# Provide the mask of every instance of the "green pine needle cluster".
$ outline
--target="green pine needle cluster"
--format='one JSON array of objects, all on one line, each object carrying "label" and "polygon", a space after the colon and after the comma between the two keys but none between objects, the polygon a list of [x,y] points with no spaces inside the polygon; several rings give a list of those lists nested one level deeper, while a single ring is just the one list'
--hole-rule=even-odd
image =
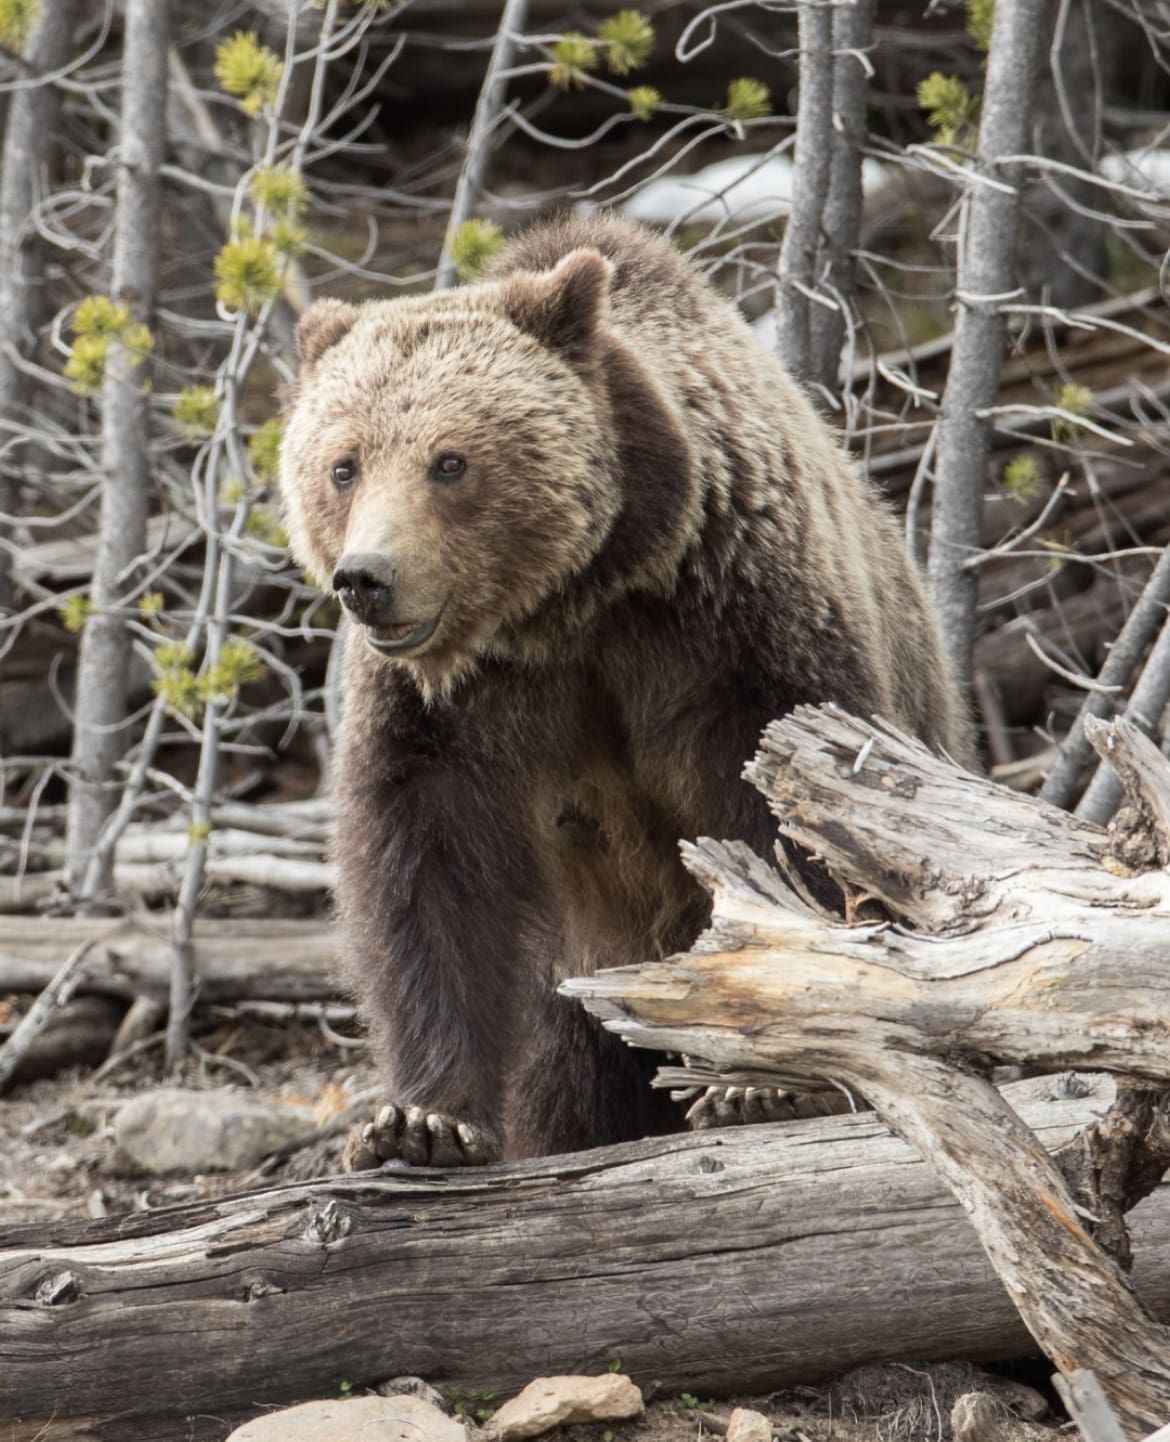
[{"label": "green pine needle cluster", "polygon": [[173,409],[173,415],[182,436],[192,440],[205,438],[214,432],[219,418],[220,404],[214,388],[207,386],[190,386],[183,389],[176,398]]},{"label": "green pine needle cluster", "polygon": [[[1094,405],[1094,395],[1090,387],[1074,383],[1063,383],[1057,392],[1054,403],[1059,409],[1075,417],[1087,416]],[[1053,440],[1072,440],[1083,432],[1083,427],[1064,416],[1056,416],[1051,423],[1051,432]]]},{"label": "green pine needle cluster", "polygon": [[551,47],[552,59],[547,72],[548,83],[562,89],[583,88],[587,82],[589,73],[597,69],[603,57],[611,75],[623,77],[645,65],[653,49],[656,35],[651,21],[638,10],[627,8],[614,13],[601,22],[595,39],[579,31],[565,32]]},{"label": "green pine needle cluster", "polygon": [[15,52],[21,51],[37,21],[40,10],[39,0],[0,0],[0,44]]},{"label": "green pine needle cluster", "polygon": [[152,679],[152,689],[172,713],[190,719],[197,718],[202,708],[198,693],[198,681],[193,666],[194,659],[190,650],[178,642],[168,641],[156,647],[153,657],[154,675]]},{"label": "green pine needle cluster", "polygon": [[589,71],[596,69],[598,64],[598,51],[596,43],[582,32],[566,32],[552,47],[553,61],[548,70],[548,80],[550,84],[562,89],[583,88]]},{"label": "green pine needle cluster", "polygon": [[98,336],[83,336],[76,338],[64,367],[64,374],[72,383],[74,391],[78,394],[89,394],[100,389],[103,381],[109,346],[109,338]]},{"label": "green pine needle cluster", "polygon": [[967,32],[978,49],[985,54],[989,52],[994,14],[995,0],[968,0],[967,9]]},{"label": "green pine needle cluster", "polygon": [[216,299],[228,309],[255,314],[280,294],[284,262],[273,240],[241,233],[237,238],[227,243],[215,258],[214,268],[217,282]]},{"label": "green pine needle cluster", "polygon": [[240,638],[231,638],[222,645],[217,663],[201,672],[196,679],[196,695],[204,705],[211,703],[224,706],[233,700],[240,687],[263,677],[267,668],[258,652],[249,642]]},{"label": "green pine needle cluster", "polygon": [[624,76],[645,65],[652,51],[655,38],[653,24],[636,9],[624,9],[606,18],[598,28],[598,40],[605,49],[606,63],[611,73],[617,76]]},{"label": "green pine needle cluster", "polygon": [[120,336],[132,321],[127,308],[115,302],[108,296],[95,294],[85,297],[78,305],[70,325],[75,334],[83,336]]},{"label": "green pine needle cluster", "polygon": [[67,597],[58,608],[58,616],[64,628],[72,634],[79,634],[83,629],[90,616],[94,613],[95,605],[89,596],[78,593]]},{"label": "green pine needle cluster", "polygon": [[295,219],[302,215],[308,203],[309,193],[304,177],[298,172],[284,167],[261,167],[254,173],[251,184],[251,192],[254,203],[276,214]]},{"label": "green pine needle cluster", "polygon": [[144,324],[134,321],[128,309],[107,296],[93,295],[82,300],[75,311],[71,325],[75,338],[63,372],[79,395],[99,390],[104,378],[111,340],[118,339],[126,347],[135,362],[141,361],[152,351],[154,342],[149,328]]},{"label": "green pine needle cluster", "polygon": [[272,242],[277,251],[284,257],[293,258],[300,256],[304,251],[309,239],[307,229],[296,221],[285,218],[278,218],[274,224],[270,233]]},{"label": "green pine needle cluster", "polygon": [[261,44],[255,31],[239,31],[217,47],[214,71],[221,88],[228,94],[239,98],[241,110],[254,117],[262,108],[274,106],[283,73],[283,63],[274,51]]},{"label": "green pine needle cluster", "polygon": [[264,676],[266,669],[264,661],[251,643],[236,636],[224,642],[217,663],[196,672],[192,652],[179,642],[165,641],[156,647],[153,658],[154,672],[152,688],[171,712],[192,720],[198,719],[208,704],[227,705],[235,698],[239,688]]},{"label": "green pine needle cluster", "polygon": [[257,482],[264,485],[274,482],[278,477],[280,447],[283,435],[283,425],[279,417],[273,417],[263,423],[248,439],[247,449],[250,466]]},{"label": "green pine needle cluster", "polygon": [[498,225],[491,221],[471,219],[459,227],[452,238],[450,250],[451,258],[460,277],[465,280],[473,279],[480,275],[489,260],[501,250],[505,242],[504,233]]},{"label": "green pine needle cluster", "polygon": [[928,123],[942,144],[952,144],[968,126],[974,125],[978,121],[979,101],[959,77],[934,72],[918,83],[916,94],[919,106],[926,112]]},{"label": "green pine needle cluster", "polygon": [[1003,487],[1010,496],[1021,504],[1030,503],[1039,494],[1042,484],[1042,476],[1036,460],[1033,456],[1025,452],[1020,452],[1006,464],[1003,474]]},{"label": "green pine needle cluster", "polygon": [[763,118],[771,114],[771,100],[769,88],[760,81],[749,77],[742,77],[729,82],[725,111],[733,121],[745,121]]},{"label": "green pine needle cluster", "polygon": [[637,86],[627,92],[627,98],[632,112],[639,121],[646,122],[650,121],[663,104],[663,96],[654,86]]},{"label": "green pine needle cluster", "polygon": [[303,252],[308,240],[307,232],[301,221],[309,200],[309,191],[302,175],[295,171],[282,167],[266,167],[258,170],[253,177],[251,191],[254,204],[262,211],[270,213],[274,218],[269,236],[277,251],[286,256],[296,256]]}]

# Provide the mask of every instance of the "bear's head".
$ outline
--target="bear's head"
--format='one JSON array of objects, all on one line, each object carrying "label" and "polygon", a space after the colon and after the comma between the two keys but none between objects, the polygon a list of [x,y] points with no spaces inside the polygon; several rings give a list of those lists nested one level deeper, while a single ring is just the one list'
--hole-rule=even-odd
[{"label": "bear's head", "polygon": [[623,506],[621,443],[613,417],[612,336],[606,344],[604,318],[613,266],[599,252],[575,250],[549,272],[526,272],[431,296],[354,305],[324,299],[308,307],[297,329],[302,368],[287,417],[281,462],[281,484],[292,548],[298,560],[335,591],[375,653],[411,665],[429,691],[443,686],[565,590],[605,546]]}]

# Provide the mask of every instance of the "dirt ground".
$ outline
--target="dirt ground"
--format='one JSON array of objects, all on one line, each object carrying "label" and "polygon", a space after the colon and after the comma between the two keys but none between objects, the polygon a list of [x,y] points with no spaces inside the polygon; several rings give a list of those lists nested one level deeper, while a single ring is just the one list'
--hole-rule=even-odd
[{"label": "dirt ground", "polygon": [[[236,1192],[269,1183],[338,1169],[345,1128],[271,1170],[150,1177],[136,1174],[117,1153],[112,1130],[117,1109],[130,1098],[162,1082],[161,1044],[153,1043],[110,1071],[78,1068],[12,1088],[0,1102],[0,1247],[7,1228],[20,1223],[110,1215]],[[731,1410],[739,1404],[765,1414],[778,1442],[940,1442],[952,1436],[951,1411],[959,1395],[990,1390],[998,1409],[995,1434],[957,1434],[967,1442],[1033,1442],[1056,1437],[1061,1422],[1045,1411],[1047,1367],[1025,1363],[995,1378],[966,1364],[894,1364],[864,1368],[831,1385],[718,1401],[688,1392],[677,1398],[650,1398],[645,1417],[629,1422],[561,1429],[547,1435],[556,1442],[695,1442],[724,1435]],[[230,1084],[252,1086],[269,1098],[314,1108],[318,1123],[340,1122],[376,1081],[361,1046],[345,1045],[338,1033],[317,1026],[228,1014],[202,1020],[193,1033],[199,1051],[179,1080],[183,1086],[217,1088]],[[502,1398],[447,1395],[446,1402],[471,1422],[482,1421]]]}]

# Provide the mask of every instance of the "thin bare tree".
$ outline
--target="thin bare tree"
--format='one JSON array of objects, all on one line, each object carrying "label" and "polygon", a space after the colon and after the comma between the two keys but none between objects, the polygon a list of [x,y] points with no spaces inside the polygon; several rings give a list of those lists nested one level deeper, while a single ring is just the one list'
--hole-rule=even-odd
[{"label": "thin bare tree", "polygon": [[[43,0],[24,55],[26,72],[10,97],[0,170],[0,425],[8,430],[26,407],[30,381],[19,360],[30,351],[43,306],[43,239],[32,224],[31,216],[59,142],[60,89],[55,78],[71,57],[77,0]],[[9,432],[0,455],[0,524],[17,509],[19,468],[10,458],[18,443]],[[12,604],[9,552],[0,545],[0,612]]]},{"label": "thin bare tree", "polygon": [[833,393],[837,390],[838,371],[855,288],[855,250],[859,240],[863,202],[861,156],[866,134],[866,110],[875,0],[854,0],[853,4],[837,6],[832,12],[832,122],[830,138],[830,176],[823,214],[823,248],[821,286],[833,304],[810,307],[811,340],[809,377]]},{"label": "thin bare tree", "polygon": [[1054,805],[1067,808],[1074,800],[1079,781],[1094,752],[1085,730],[1087,718],[1107,718],[1118,709],[1120,694],[1152,640],[1165,625],[1170,609],[1170,553],[1169,549],[1164,552],[1125,622],[1080,709],[1040,790],[1040,797]]},{"label": "thin bare tree", "polygon": [[830,188],[833,126],[833,9],[825,0],[808,0],[799,7],[799,88],[792,206],[779,256],[779,336],[782,353],[789,368],[798,376],[807,377],[814,371],[812,312],[821,303],[814,294],[825,207]]},{"label": "thin bare tree", "polygon": [[462,225],[471,218],[480,198],[491,152],[493,133],[499,123],[507,86],[507,73],[516,47],[517,34],[525,22],[528,0],[506,0],[485,78],[479,96],[448,222],[435,282],[435,290],[448,289],[456,283],[457,272],[452,253],[454,239]]},{"label": "thin bare tree", "polygon": [[[148,437],[150,361],[147,355],[116,337],[111,340],[102,392],[101,505],[91,599],[94,609],[82,634],[79,655],[67,844],[67,878],[72,887],[80,883],[103,824],[118,799],[111,785],[116,763],[124,752],[131,637],[121,611],[134,591],[133,565],[145,550],[150,481]],[[152,317],[158,281],[162,193],[158,173],[165,154],[169,0],[128,0],[125,16],[120,127],[117,157],[118,173],[111,297],[138,325],[148,325]]]},{"label": "thin bare tree", "polygon": [[960,207],[956,297],[958,306],[951,363],[936,435],[935,491],[928,566],[933,599],[949,658],[961,683],[970,683],[975,635],[976,570],[969,564],[982,546],[982,507],[990,443],[990,422],[984,413],[996,403],[1006,336],[1005,303],[1019,296],[1017,246],[1022,168],[1015,160],[1029,147],[1031,104],[1036,73],[1050,36],[1050,0],[996,0],[975,162],[962,169],[965,190]]}]

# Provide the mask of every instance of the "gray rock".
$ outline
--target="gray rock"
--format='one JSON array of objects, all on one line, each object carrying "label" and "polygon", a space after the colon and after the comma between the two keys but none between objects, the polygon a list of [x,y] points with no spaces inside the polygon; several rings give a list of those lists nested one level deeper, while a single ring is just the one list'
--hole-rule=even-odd
[{"label": "gray rock", "polygon": [[136,1168],[154,1175],[176,1172],[236,1171],[256,1166],[267,1154],[314,1127],[310,1108],[272,1103],[245,1091],[164,1089],[137,1096],[119,1110],[114,1129],[119,1152]]},{"label": "gray rock", "polygon": [[642,1394],[629,1377],[614,1372],[595,1377],[565,1376],[537,1379],[524,1388],[518,1395],[499,1408],[485,1426],[485,1433],[501,1442],[517,1442],[534,1437],[558,1425],[629,1418],[643,1414],[644,1408]]},{"label": "gray rock", "polygon": [[730,1414],[726,1436],[727,1442],[772,1442],[773,1430],[772,1425],[768,1418],[757,1411],[745,1408],[734,1408]]},{"label": "gray rock", "polygon": [[349,1399],[309,1402],[252,1420],[231,1433],[226,1442],[467,1442],[467,1433],[462,1423],[449,1417],[436,1407],[415,1397],[401,1395],[392,1397],[369,1396]]},{"label": "gray rock", "polygon": [[1004,1406],[998,1399],[986,1392],[968,1392],[957,1398],[953,1406],[950,1421],[955,1442],[1005,1442],[1007,1418]]}]

